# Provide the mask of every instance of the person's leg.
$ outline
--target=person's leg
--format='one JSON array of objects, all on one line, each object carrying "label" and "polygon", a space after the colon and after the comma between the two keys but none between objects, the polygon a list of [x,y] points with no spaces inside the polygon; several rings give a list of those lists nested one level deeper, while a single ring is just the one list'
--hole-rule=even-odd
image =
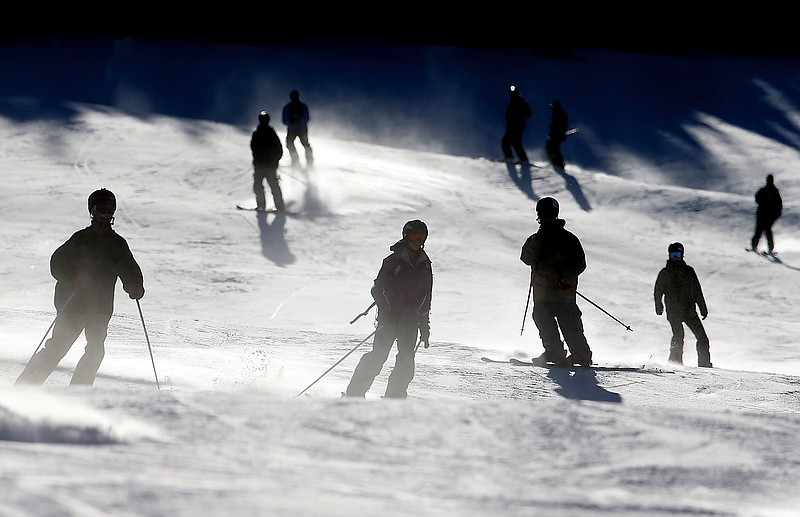
[{"label": "person's leg", "polygon": [[84,318],[81,314],[62,312],[57,316],[52,336],[46,343],[44,347],[33,356],[17,379],[15,384],[42,384],[57,366],[60,361],[67,353],[75,341],[83,330]]},{"label": "person's leg", "polygon": [[561,142],[556,141],[554,144],[553,163],[553,165],[563,168],[565,164],[564,161],[563,155],[560,149]]},{"label": "person's leg", "polygon": [[682,355],[683,357],[684,337],[684,333],[683,322],[678,319],[672,319],[668,318],[671,328],[673,334],[670,345],[670,352],[668,361],[672,363],[683,364]]},{"label": "person's leg", "polygon": [[539,332],[540,339],[545,350],[544,357],[547,361],[555,362],[562,361],[566,356],[566,352],[561,338],[556,320],[556,311],[554,302],[549,302],[535,301],[532,313],[533,320]]},{"label": "person's leg", "polygon": [[528,162],[528,157],[526,152],[523,146],[522,139],[522,132],[518,133],[515,133],[512,142],[512,146],[517,154],[517,156],[520,162]]},{"label": "person's leg", "polygon": [[349,397],[364,397],[382,368],[387,359],[396,338],[396,333],[397,327],[393,324],[387,324],[379,327],[374,337],[372,350],[364,354],[359,361],[348,386],[345,393]]},{"label": "person's leg", "polygon": [[508,131],[506,131],[503,136],[501,140],[501,147],[503,155],[506,160],[513,160],[513,155],[511,145],[511,140]]},{"label": "person's leg", "polygon": [[414,322],[402,324],[398,331],[397,346],[398,352],[395,360],[395,364],[389,377],[385,393],[385,398],[407,398],[407,389],[415,374],[415,351],[418,333],[418,325]]},{"label": "person's leg", "polygon": [[756,221],[756,225],[755,229],[754,234],[751,240],[751,249],[756,250],[761,237],[764,232],[765,227],[763,219],[757,217]]},{"label": "person's leg", "polygon": [[285,210],[285,205],[279,180],[277,174],[277,170],[272,170],[272,169],[267,172],[266,179],[271,191],[276,210],[281,211]]},{"label": "person's leg", "polygon": [[774,251],[774,244],[772,228],[774,221],[770,221],[765,227],[764,232],[767,240],[768,246],[768,252],[771,253]]},{"label": "person's leg", "polygon": [[569,361],[573,364],[579,364],[583,366],[587,366],[592,364],[592,353],[586,339],[582,322],[582,314],[579,308],[575,302],[561,302],[559,306],[557,317],[558,323],[571,355]]},{"label": "person's leg", "polygon": [[254,166],[253,183],[253,191],[255,195],[257,209],[262,210],[266,208],[266,201],[264,187],[263,183],[264,179],[264,168],[260,165]]},{"label": "person's leg", "polygon": [[110,320],[110,316],[102,314],[93,314],[88,317],[85,330],[85,334],[87,342],[84,353],[76,366],[70,385],[93,385],[97,372],[104,357],[105,350],[104,343],[107,336],[108,324]]},{"label": "person's leg", "polygon": [[294,132],[288,129],[286,137],[286,147],[290,154],[291,160],[291,166],[295,167],[299,165],[299,157],[295,145],[295,140],[298,135]]},{"label": "person's leg", "polygon": [[305,150],[306,165],[309,167],[313,166],[314,160],[313,150],[308,139],[308,135],[307,131],[303,131],[305,132],[300,133],[299,136],[300,141]]},{"label": "person's leg", "polygon": [[698,366],[703,367],[711,367],[713,366],[710,359],[710,350],[709,339],[706,333],[702,322],[696,314],[695,314],[687,318],[686,325],[692,331],[696,339],[696,346],[698,361]]}]

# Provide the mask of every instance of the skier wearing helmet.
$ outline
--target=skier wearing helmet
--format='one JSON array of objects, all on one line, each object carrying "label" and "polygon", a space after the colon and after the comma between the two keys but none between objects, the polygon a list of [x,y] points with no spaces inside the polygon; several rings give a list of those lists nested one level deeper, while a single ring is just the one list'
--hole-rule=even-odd
[{"label": "skier wearing helmet", "polygon": [[501,140],[501,147],[505,160],[510,163],[514,161],[514,152],[516,152],[518,161],[521,163],[528,163],[528,156],[524,148],[522,141],[523,134],[525,130],[527,120],[531,117],[532,113],[529,105],[521,95],[519,89],[513,85],[508,89],[509,101],[505,113],[506,124],[504,133]]},{"label": "skier wearing helmet", "polygon": [[266,197],[263,183],[265,179],[270,188],[276,211],[281,212],[286,210],[277,170],[283,154],[283,147],[277,134],[270,124],[270,115],[265,111],[261,111],[258,117],[259,124],[252,134],[250,144],[254,174],[253,190],[256,198],[256,209],[260,211],[266,210]]},{"label": "skier wearing helmet", "polygon": [[114,294],[117,278],[121,279],[123,288],[131,299],[139,300],[144,296],[143,275],[125,239],[112,229],[117,199],[111,191],[104,188],[92,193],[88,198],[88,209],[91,219],[90,226],[77,231],[53,253],[50,262],[51,275],[56,279],[54,302],[57,312],[52,335],[43,348],[34,354],[18,378],[15,384],[42,384],[53,371],[83,331],[86,339],[85,351],[75,368],[70,385],[92,385],[105,353],[104,345],[114,305]]},{"label": "skier wearing helmet", "polygon": [[415,353],[418,334],[425,347],[429,346],[430,333],[429,318],[433,282],[431,261],[423,248],[428,235],[427,225],[420,220],[407,221],[402,230],[402,238],[389,248],[393,253],[384,258],[371,292],[378,308],[377,325],[372,350],[362,356],[353,374],[344,396],[363,398],[386,361],[396,340],[398,350],[394,367],[389,377],[384,396],[388,398],[407,398],[407,389],[415,374]]},{"label": "skier wearing helmet", "polygon": [[708,311],[701,286],[695,270],[684,261],[684,247],[679,241],[668,245],[668,259],[665,266],[658,274],[654,288],[655,310],[657,315],[661,316],[666,305],[666,316],[673,334],[670,345],[669,362],[683,365],[684,331],[684,324],[692,331],[696,338],[696,348],[699,367],[713,367],[710,359],[709,340],[700,318],[697,314],[698,307],[703,321],[707,317]]},{"label": "skier wearing helmet", "polygon": [[[586,268],[585,254],[579,239],[565,228],[566,221],[558,218],[560,205],[553,197],[543,197],[537,203],[536,208],[539,230],[527,238],[522,247],[520,259],[531,268],[531,286],[534,302],[533,315],[545,352],[533,361],[542,366],[549,364],[557,366],[590,366],[592,362],[592,353],[585,337],[581,311],[575,301],[579,276]],[[567,358],[559,329],[571,354]]]}]

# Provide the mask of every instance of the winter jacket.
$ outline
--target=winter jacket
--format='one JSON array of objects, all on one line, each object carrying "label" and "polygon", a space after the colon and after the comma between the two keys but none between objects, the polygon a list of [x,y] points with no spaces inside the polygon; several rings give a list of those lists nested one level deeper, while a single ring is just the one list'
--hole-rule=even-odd
[{"label": "winter jacket", "polygon": [[700,315],[705,318],[708,312],[700,283],[694,269],[682,260],[668,260],[665,267],[659,273],[654,288],[655,310],[658,315],[662,314],[665,304],[668,319],[672,320],[685,321],[689,315],[695,314],[695,304],[699,309]]},{"label": "winter jacket", "polygon": [[389,318],[399,321],[417,324],[428,324],[431,304],[433,279],[431,262],[424,250],[420,250],[413,265],[407,249],[402,240],[389,247],[393,253],[384,258],[380,269],[372,287],[371,293],[378,307],[378,317],[379,321]]},{"label": "winter jacket", "polygon": [[310,119],[309,110],[306,104],[298,100],[287,103],[282,110],[282,121],[287,127],[290,132],[299,133],[308,131],[308,124]]},{"label": "winter jacket", "polygon": [[757,191],[755,195],[755,200],[758,205],[757,212],[757,217],[762,220],[775,221],[781,216],[782,210],[782,199],[777,188],[771,182]]},{"label": "winter jacket", "polygon": [[520,96],[514,96],[509,102],[505,113],[506,123],[506,130],[514,132],[522,132],[525,128],[527,119],[531,117],[532,113],[529,104]]},{"label": "winter jacket", "polygon": [[277,167],[279,162],[283,155],[283,146],[281,141],[274,129],[268,125],[260,123],[252,134],[250,146],[252,152],[254,165],[265,165]]},{"label": "winter jacket", "polygon": [[[57,280],[54,300],[56,309],[71,312],[80,312],[106,314],[110,317],[113,312],[115,287],[117,278],[121,279],[124,290],[129,294],[133,290],[143,289],[143,274],[125,239],[118,234],[111,228],[103,228],[95,221],[90,226],[76,232],[53,253],[50,262],[51,275]],[[74,291],[75,295],[64,309],[65,304]]]},{"label": "winter jacket", "polygon": [[[526,264],[530,266],[532,271],[531,278],[534,300],[543,301],[574,301],[578,284],[578,276],[587,268],[585,254],[579,239],[565,228],[566,221],[562,219],[542,222],[538,231],[527,238],[522,247],[520,259]],[[560,280],[563,287],[558,286]]]}]

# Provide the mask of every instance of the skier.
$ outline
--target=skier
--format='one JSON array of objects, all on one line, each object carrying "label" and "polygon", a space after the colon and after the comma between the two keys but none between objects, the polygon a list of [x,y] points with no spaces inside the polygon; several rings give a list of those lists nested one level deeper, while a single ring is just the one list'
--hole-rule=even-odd
[{"label": "skier", "polygon": [[[540,225],[538,231],[527,238],[522,247],[520,260],[531,267],[531,282],[534,304],[532,317],[537,327],[545,352],[533,361],[541,366],[551,362],[557,366],[590,366],[592,362],[592,353],[585,336],[581,312],[576,302],[576,294],[579,276],[586,268],[585,254],[579,239],[565,228],[566,221],[558,218],[560,205],[553,197],[543,197],[536,204],[537,219]],[[559,332],[559,327],[570,352],[568,358]]]},{"label": "skier", "polygon": [[286,146],[289,151],[292,161],[291,167],[299,167],[299,157],[295,145],[295,139],[299,139],[305,150],[306,165],[309,168],[313,167],[314,161],[313,151],[308,139],[308,124],[310,119],[309,110],[306,104],[300,101],[300,93],[296,90],[290,91],[290,102],[285,105],[282,112],[282,123],[287,126]]},{"label": "skier", "polygon": [[283,155],[283,149],[280,139],[274,129],[269,125],[270,117],[266,111],[261,111],[258,117],[259,124],[252,134],[250,145],[252,154],[254,173],[253,189],[256,199],[257,210],[262,211],[266,209],[266,197],[263,183],[265,179],[270,188],[276,211],[281,212],[285,210],[285,205],[277,171],[280,159]]},{"label": "skier", "polygon": [[782,199],[778,190],[774,183],[774,178],[771,174],[766,177],[766,185],[760,188],[755,195],[755,200],[757,204],[755,232],[751,240],[751,249],[756,252],[762,234],[766,235],[768,247],[768,253],[773,255],[774,249],[774,244],[772,226],[782,214]]},{"label": "skier", "polygon": [[407,398],[407,388],[415,374],[415,352],[418,333],[426,349],[429,345],[430,333],[429,318],[433,281],[431,261],[423,248],[428,235],[428,229],[425,223],[419,220],[407,221],[402,230],[402,239],[389,248],[393,253],[384,258],[371,292],[378,308],[377,326],[372,350],[362,356],[353,374],[344,396],[363,398],[386,361],[395,341],[398,351],[394,367],[389,377],[384,396],[388,398]]},{"label": "skier", "polygon": [[114,292],[117,278],[121,279],[123,288],[131,299],[140,300],[144,295],[142,272],[125,239],[112,229],[116,207],[116,198],[111,191],[103,188],[92,192],[88,198],[88,208],[91,218],[91,225],[76,232],[53,253],[50,262],[51,275],[56,279],[54,302],[57,312],[52,336],[41,350],[34,354],[18,378],[15,384],[42,384],[70,349],[80,334],[84,332],[87,344],[70,381],[71,385],[92,385],[105,353],[104,345],[114,304]]},{"label": "skier", "polygon": [[560,147],[562,142],[566,140],[566,133],[568,126],[568,116],[566,112],[563,108],[559,99],[553,99],[549,106],[551,110],[551,120],[549,126],[549,132],[546,140],[545,149],[549,160],[552,165],[563,169],[565,165],[563,156]]},{"label": "skier", "polygon": [[670,346],[669,362],[683,365],[684,330],[683,323],[695,334],[698,360],[698,367],[713,367],[710,359],[709,340],[695,307],[699,308],[703,321],[707,317],[708,311],[700,283],[694,269],[684,262],[684,247],[679,241],[668,245],[668,259],[665,266],[659,273],[654,287],[655,309],[656,314],[661,316],[666,305],[666,316],[673,333]]},{"label": "skier", "polygon": [[524,149],[522,142],[522,138],[526,125],[527,119],[531,117],[532,113],[529,105],[522,97],[517,87],[513,85],[511,85],[508,92],[510,99],[505,112],[505,117],[506,121],[505,132],[501,140],[501,147],[506,162],[512,163],[514,160],[512,149],[517,155],[518,160],[522,163],[528,163],[528,156]]}]

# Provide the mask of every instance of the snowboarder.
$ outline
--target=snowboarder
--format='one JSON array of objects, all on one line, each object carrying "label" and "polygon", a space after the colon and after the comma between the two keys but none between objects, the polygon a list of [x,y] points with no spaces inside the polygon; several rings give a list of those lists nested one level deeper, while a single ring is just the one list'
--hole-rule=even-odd
[{"label": "snowboarder", "polygon": [[398,351],[394,367],[389,377],[384,396],[388,398],[407,398],[407,388],[415,374],[415,355],[418,332],[421,340],[427,349],[430,337],[429,315],[431,304],[433,279],[431,261],[423,248],[428,235],[427,225],[420,220],[410,220],[403,226],[401,239],[389,248],[393,253],[384,258],[370,293],[378,306],[377,325],[372,350],[361,357],[344,395],[348,397],[364,397],[386,361],[395,341]]},{"label": "snowboarder", "polygon": [[757,204],[755,232],[751,240],[751,249],[756,252],[762,233],[766,236],[768,247],[768,253],[773,255],[774,249],[774,242],[772,228],[773,225],[782,214],[782,199],[778,190],[774,183],[774,178],[771,174],[766,177],[766,185],[760,188],[755,195],[755,200]]},{"label": "snowboarder", "polygon": [[125,239],[112,229],[116,207],[116,198],[111,191],[103,188],[92,192],[88,198],[88,208],[91,218],[91,225],[76,232],[53,253],[50,262],[51,275],[56,279],[54,302],[57,312],[52,335],[43,348],[34,354],[18,378],[15,384],[42,384],[70,349],[80,334],[84,332],[86,340],[85,352],[75,368],[70,385],[92,385],[105,353],[104,345],[114,304],[114,294],[117,278],[121,279],[123,288],[131,299],[139,300],[144,296],[143,275]]},{"label": "snowboarder", "polygon": [[660,317],[666,305],[666,317],[672,329],[672,336],[668,362],[683,365],[684,324],[695,334],[698,366],[711,368],[713,366],[710,359],[709,340],[702,323],[696,312],[697,307],[703,320],[707,317],[708,311],[700,283],[694,269],[684,261],[684,247],[679,241],[668,245],[668,259],[665,266],[658,274],[654,288],[655,311]]},{"label": "snowboarder", "polygon": [[549,106],[551,110],[551,120],[549,126],[549,132],[546,140],[545,149],[549,160],[552,165],[563,169],[565,165],[564,158],[561,152],[560,146],[566,139],[566,132],[568,128],[568,116],[566,112],[563,108],[559,99],[553,99]]},{"label": "snowboarder", "polygon": [[291,167],[299,167],[299,158],[294,141],[298,138],[305,151],[306,166],[309,168],[313,167],[314,161],[313,151],[308,139],[308,125],[310,118],[309,110],[307,105],[300,101],[300,93],[296,90],[290,91],[290,102],[285,105],[282,111],[282,123],[287,126],[286,145],[292,160]]},{"label": "snowboarder", "polygon": [[510,99],[505,112],[505,117],[506,121],[505,132],[501,140],[501,146],[506,162],[512,163],[514,160],[513,152],[516,152],[519,162],[524,163],[528,162],[528,156],[524,149],[522,142],[522,138],[526,125],[527,119],[531,117],[532,113],[529,105],[522,97],[517,87],[513,85],[509,88],[508,94]]},{"label": "snowboarder", "polygon": [[[527,238],[522,247],[520,260],[531,267],[531,285],[534,303],[532,315],[545,351],[533,361],[541,365],[552,363],[558,366],[590,366],[592,362],[592,353],[585,336],[581,312],[576,302],[576,294],[579,276],[586,268],[585,254],[579,238],[565,228],[566,220],[558,218],[560,206],[554,197],[544,197],[537,202],[536,208],[539,230]],[[559,327],[570,353],[568,358],[559,331]]]},{"label": "snowboarder", "polygon": [[270,125],[270,115],[265,111],[261,111],[258,117],[259,124],[252,134],[250,145],[252,154],[254,173],[253,189],[256,199],[256,209],[260,211],[266,210],[266,197],[263,183],[265,179],[270,188],[276,211],[281,212],[285,210],[285,205],[277,171],[279,162],[283,155],[283,149],[280,139],[275,131]]}]

